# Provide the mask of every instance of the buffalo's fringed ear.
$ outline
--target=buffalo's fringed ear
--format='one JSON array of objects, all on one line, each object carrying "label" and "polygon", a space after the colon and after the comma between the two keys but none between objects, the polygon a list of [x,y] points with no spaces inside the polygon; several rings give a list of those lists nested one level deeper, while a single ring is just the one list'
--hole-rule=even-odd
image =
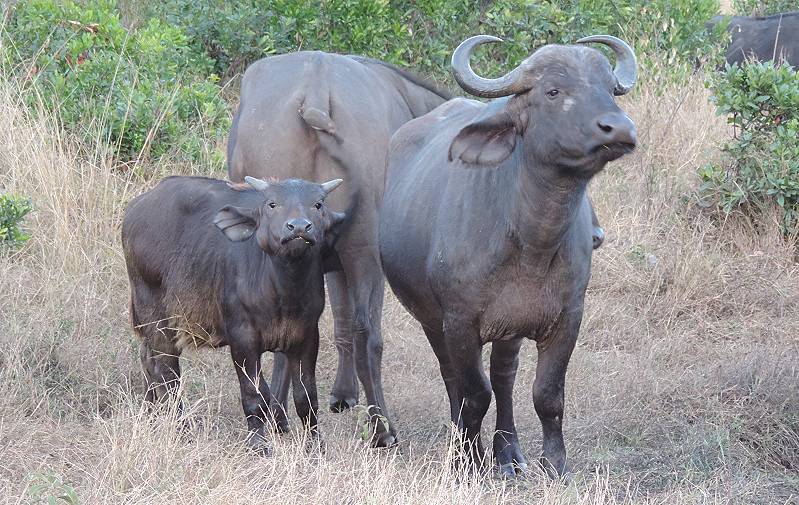
[{"label": "buffalo's fringed ear", "polygon": [[482,117],[462,128],[452,141],[449,151],[449,160],[451,161],[457,158],[466,163],[470,164],[490,166],[497,165],[510,156],[515,146],[517,133],[515,123],[510,115],[503,110],[486,117]]},{"label": "buffalo's fringed ear", "polygon": [[253,235],[257,227],[257,209],[226,206],[218,211],[214,218],[213,222],[226,236],[229,240],[237,242],[247,240]]}]

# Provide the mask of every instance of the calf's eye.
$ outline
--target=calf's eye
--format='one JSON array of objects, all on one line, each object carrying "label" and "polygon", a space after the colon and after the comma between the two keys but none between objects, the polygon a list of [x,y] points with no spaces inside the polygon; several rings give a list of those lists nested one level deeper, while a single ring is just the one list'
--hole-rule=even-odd
[{"label": "calf's eye", "polygon": [[554,98],[559,94],[559,90],[555,89],[552,89],[546,92],[546,93],[549,98]]},{"label": "calf's eye", "polygon": [[314,204],[314,208],[318,210],[320,210],[322,207],[322,203],[320,202],[318,202]]},{"label": "calf's eye", "polygon": [[268,204],[269,208],[274,209],[276,207],[276,203],[274,202],[269,202]]}]

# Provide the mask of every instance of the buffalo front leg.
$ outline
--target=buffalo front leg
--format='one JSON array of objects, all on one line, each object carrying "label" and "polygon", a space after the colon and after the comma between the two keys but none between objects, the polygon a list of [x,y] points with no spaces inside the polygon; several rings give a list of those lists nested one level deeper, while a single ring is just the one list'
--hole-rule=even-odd
[{"label": "buffalo front leg", "polygon": [[565,474],[567,470],[565,445],[562,430],[564,407],[564,397],[565,377],[568,363],[575,345],[581,320],[581,313],[571,315],[571,320],[567,321],[546,340],[538,343],[538,360],[533,388],[533,399],[536,412],[542,424],[543,442],[543,450],[540,463],[551,477],[556,478]]},{"label": "buffalo front leg", "polygon": [[318,327],[308,330],[299,351],[290,357],[292,376],[293,396],[296,412],[308,434],[311,444],[319,441],[318,421],[318,402],[316,380],[315,374],[319,343]]},{"label": "buffalo front leg", "polygon": [[[254,450],[264,453],[269,451],[265,436],[267,423],[275,422],[269,408],[271,396],[269,387],[262,374],[260,348],[256,343],[255,332],[244,332],[231,336],[231,354],[238,377],[240,388],[242,405],[248,426],[247,444]],[[242,338],[244,334],[248,335]]]},{"label": "buffalo front leg", "polygon": [[329,406],[332,412],[342,412],[356,406],[358,402],[358,378],[356,374],[354,355],[354,337],[352,325],[353,310],[344,273],[339,271],[335,271],[326,274],[330,302],[334,320],[334,339],[338,355],[338,364],[336,377],[330,396]]},{"label": "buffalo front leg", "polygon": [[348,258],[344,266],[348,291],[352,309],[352,331],[354,335],[354,352],[356,370],[366,396],[369,427],[372,434],[370,444],[376,447],[387,447],[396,444],[396,432],[390,420],[383,392],[381,374],[383,343],[381,332],[381,317],[383,302],[384,282],[376,246],[361,251],[361,255],[348,256],[344,252],[340,256]]},{"label": "buffalo front leg", "polygon": [[273,367],[271,385],[271,391],[273,395],[271,399],[271,408],[275,418],[276,428],[278,432],[284,433],[290,430],[287,415],[287,398],[291,380],[291,372],[287,356],[281,352],[275,352],[273,359]]},{"label": "buffalo front leg", "polygon": [[460,321],[452,321],[444,324],[444,334],[450,363],[457,378],[456,387],[460,403],[450,407],[453,413],[457,411],[458,415],[452,420],[458,428],[461,441],[461,460],[468,468],[473,469],[483,465],[485,454],[481,439],[482,422],[491,402],[491,386],[483,369],[481,355],[481,344],[477,330],[471,325],[464,324]]},{"label": "buffalo front leg", "polygon": [[493,455],[502,475],[511,477],[527,469],[527,463],[520,446],[514,420],[513,403],[513,389],[519,362],[518,355],[523,339],[515,339],[508,341],[497,341],[493,343],[490,360],[490,376],[491,384],[496,400],[496,429],[493,439]]}]

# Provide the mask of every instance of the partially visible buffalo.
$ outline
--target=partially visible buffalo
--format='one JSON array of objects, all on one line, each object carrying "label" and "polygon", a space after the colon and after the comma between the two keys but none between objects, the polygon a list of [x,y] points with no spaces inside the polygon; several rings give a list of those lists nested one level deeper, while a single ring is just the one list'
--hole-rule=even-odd
[{"label": "partially visible buffalo", "polygon": [[799,69],[799,12],[790,12],[763,17],[719,16],[714,17],[708,24],[709,29],[729,18],[727,29],[731,37],[731,42],[726,52],[726,61],[730,64],[741,64],[749,59],[764,61],[773,60],[777,62],[783,61],[792,66]]},{"label": "partially visible buffalo", "polygon": [[[347,188],[330,201],[332,208],[347,210],[348,216],[335,252],[327,280],[335,324],[334,335],[339,358],[337,376],[331,393],[330,407],[334,412],[353,407],[358,401],[358,377],[362,383],[372,417],[374,436],[371,442],[377,446],[393,445],[397,439],[393,424],[386,430],[378,415],[388,418],[381,380],[382,339],[381,324],[384,284],[378,249],[378,207],[382,199],[386,157],[390,137],[402,124],[429,111],[450,98],[450,94],[403,70],[377,60],[317,52],[297,52],[263,59],[248,67],[242,82],[239,108],[234,119],[228,146],[228,167],[230,180],[241,181],[245,176],[285,178],[290,176],[319,181],[339,176],[347,180]],[[284,363],[276,354],[274,376],[281,376]]]},{"label": "partially visible buffalo", "polygon": [[329,247],[344,216],[328,209],[324,198],[342,182],[336,179],[322,185],[298,180],[270,183],[247,177],[250,186],[231,187],[223,181],[199,177],[168,177],[129,204],[122,224],[122,242],[131,287],[130,316],[133,328],[141,341],[141,361],[147,383],[146,401],[152,402],[174,396],[180,377],[179,355],[185,348],[229,346],[241,388],[241,399],[249,430],[248,443],[255,448],[263,448],[265,425],[275,420],[267,401],[273,397],[261,371],[261,355],[265,350],[285,353],[293,380],[295,408],[304,425],[315,437],[317,430],[317,401],[315,370],[318,347],[318,321],[324,306],[322,252]]},{"label": "partially visible buffalo", "polygon": [[[512,395],[522,340],[535,340],[539,354],[532,400],[543,427],[543,466],[557,475],[566,469],[566,454],[562,432],[565,373],[580,329],[586,287],[590,277],[592,213],[586,190],[589,180],[613,160],[631,151],[637,142],[634,122],[614,103],[614,96],[628,93],[636,80],[636,58],[629,45],[612,36],[592,36],[577,42],[607,44],[616,54],[615,71],[601,51],[581,45],[542,47],[505,76],[490,80],[474,74],[468,61],[475,46],[500,39],[483,35],[465,40],[452,55],[454,77],[467,92],[487,98],[505,97],[486,103],[456,98],[402,127],[391,139],[386,188],[380,216],[380,248],[384,271],[395,294],[421,325],[439,362],[450,403],[451,418],[463,435],[463,452],[471,462],[483,456],[479,432],[494,391],[497,404],[496,430],[493,439],[493,452],[501,472],[512,475],[526,467],[514,421]],[[481,347],[491,342],[490,383],[482,368]]]}]

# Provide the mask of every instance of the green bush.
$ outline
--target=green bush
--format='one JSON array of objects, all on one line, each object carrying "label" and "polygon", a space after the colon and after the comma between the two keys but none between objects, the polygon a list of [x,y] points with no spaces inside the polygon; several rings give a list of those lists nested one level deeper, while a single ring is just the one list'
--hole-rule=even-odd
[{"label": "green bush", "polygon": [[51,108],[59,117],[66,128],[91,140],[99,136],[114,146],[121,160],[130,160],[144,156],[159,157],[165,153],[177,151],[192,159],[200,158],[203,141],[200,135],[214,137],[226,134],[229,120],[227,105],[220,97],[211,59],[205,53],[194,50],[187,34],[157,18],[151,19],[133,31],[122,26],[115,0],[27,0],[16,5],[3,35],[5,45],[15,48],[5,65],[17,69],[22,83],[34,92],[26,94],[30,106]]},{"label": "green bush", "polygon": [[718,0],[657,0],[650,2],[635,0],[534,1],[526,0],[396,0],[324,0],[312,2],[301,0],[168,0],[153,7],[150,14],[182,28],[192,39],[192,44],[215,60],[215,72],[228,78],[243,70],[251,62],[265,55],[305,49],[361,54],[408,66],[440,81],[449,79],[449,59],[455,46],[466,37],[478,33],[496,34],[507,43],[478,53],[476,66],[486,73],[506,71],[540,45],[553,42],[568,43],[588,34],[607,33],[624,36],[642,52],[668,59],[670,71],[677,63],[690,70],[696,57],[705,54],[715,41],[705,30],[704,23],[718,12]]},{"label": "green bush", "polygon": [[724,72],[719,73],[711,80],[714,101],[720,114],[728,116],[728,122],[736,127],[736,137],[723,147],[724,159],[722,163],[706,165],[700,171],[701,180],[700,195],[703,201],[727,214],[736,211],[752,214],[777,204],[782,212],[782,229],[787,234],[794,234],[799,224],[799,73],[788,66],[775,67],[771,61],[743,66],[727,66]]},{"label": "green bush", "polygon": [[21,230],[20,225],[27,214],[32,211],[32,205],[30,199],[7,194],[2,194],[0,197],[0,245],[4,245],[16,247],[22,244],[28,240],[30,237]]},{"label": "green bush", "polygon": [[744,16],[763,16],[799,10],[796,0],[734,0],[733,5],[735,12]]}]

